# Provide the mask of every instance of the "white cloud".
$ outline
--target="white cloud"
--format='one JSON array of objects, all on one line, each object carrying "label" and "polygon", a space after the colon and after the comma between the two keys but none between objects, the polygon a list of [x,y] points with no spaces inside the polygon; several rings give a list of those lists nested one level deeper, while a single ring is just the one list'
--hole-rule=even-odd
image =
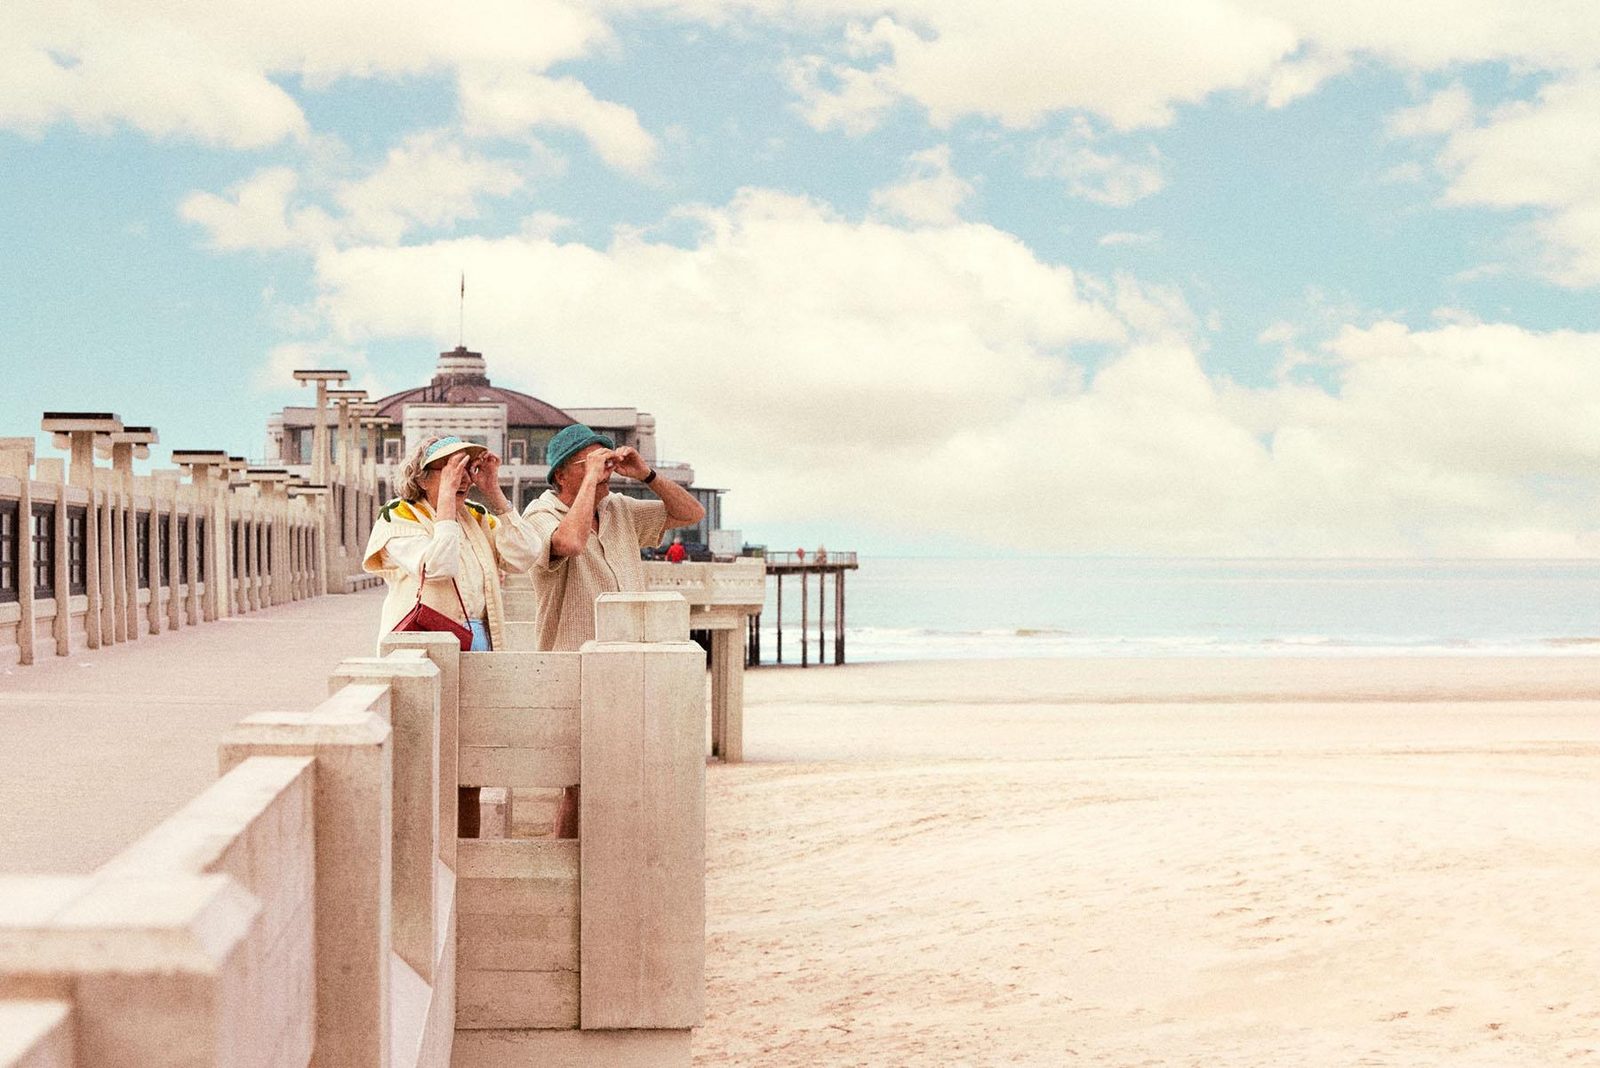
[{"label": "white cloud", "polygon": [[180,205],[180,216],[204,228],[213,247],[224,251],[271,250],[321,244],[323,237],[313,231],[311,220],[302,214],[297,218],[290,218],[290,200],[299,187],[299,176],[291,167],[275,167],[262,170],[231,189],[228,196],[202,192],[191,193]]},{"label": "white cloud", "polygon": [[26,3],[21,11],[7,10],[7,32],[0,36],[0,126],[37,135],[58,122],[72,123],[94,132],[125,124],[157,138],[182,138],[239,149],[258,148],[286,138],[306,136],[307,124],[298,104],[264,72],[240,61],[229,49],[197,33],[91,10],[82,4],[52,7],[53,18]]},{"label": "white cloud", "polygon": [[1458,83],[1437,92],[1420,104],[1394,112],[1388,118],[1386,127],[1390,137],[1411,138],[1446,135],[1463,129],[1472,123],[1475,106],[1467,89]]},{"label": "white cloud", "polygon": [[206,229],[212,247],[222,250],[318,249],[357,242],[395,243],[418,228],[442,228],[477,216],[482,198],[506,196],[523,188],[524,179],[512,165],[473,154],[438,130],[411,134],[389,152],[384,162],[363,176],[334,183],[326,198],[329,208],[310,202],[301,175],[289,167],[266,168],[234,187],[226,197],[208,192],[193,192],[180,204],[181,217]]},{"label": "white cloud", "polygon": [[1103,235],[1098,239],[1097,244],[1102,247],[1140,247],[1154,245],[1160,240],[1160,232],[1155,230],[1137,232],[1125,231],[1110,232]]},{"label": "white cloud", "polygon": [[657,154],[657,142],[641,125],[633,109],[595,98],[585,86],[571,78],[550,78],[525,69],[464,69],[459,79],[461,111],[466,132],[474,136],[522,136],[537,127],[569,128],[583,135],[608,164],[637,174],[646,171]]},{"label": "white cloud", "polygon": [[1028,171],[1034,176],[1064,179],[1068,195],[1110,206],[1125,207],[1159,192],[1165,183],[1159,152],[1152,146],[1147,146],[1141,159],[1135,159],[1113,152],[1100,151],[1091,146],[1096,139],[1086,123],[1078,121],[1070,132],[1040,141],[1035,145]]},{"label": "white cloud", "polygon": [[366,353],[359,349],[326,340],[285,342],[275,346],[268,352],[266,361],[258,369],[252,383],[259,392],[281,391],[298,385],[293,378],[293,370],[309,368],[340,368],[350,372],[351,378],[345,387],[366,389],[371,396],[383,396],[392,389],[377,376]]},{"label": "white cloud", "polygon": [[790,68],[803,113],[814,126],[858,133],[871,129],[901,101],[917,105],[941,128],[967,116],[985,116],[1012,128],[1030,128],[1060,113],[1088,113],[1121,132],[1170,124],[1178,108],[1224,92],[1244,92],[1278,108],[1300,98],[1367,57],[1409,72],[1441,71],[1479,62],[1505,62],[1521,69],[1576,71],[1600,64],[1600,26],[1589,0],[1421,0],[1399,5],[1383,0],[1192,0],[1178,5],[1167,0],[990,0],[809,0],[805,5],[779,0],[612,0],[611,9],[677,10],[685,18],[724,21],[738,13],[810,33],[837,32],[837,48],[807,53]]},{"label": "white cloud", "polygon": [[440,227],[477,216],[480,198],[506,196],[523,188],[524,180],[513,166],[471,153],[438,131],[413,134],[389,152],[384,164],[372,173],[337,190],[334,197],[344,212],[344,226],[350,235],[390,243],[397,242],[413,227]]},{"label": "white cloud", "polygon": [[[832,514],[1010,549],[1215,553],[1600,552],[1600,336],[1465,322],[1416,331],[1392,322],[1338,329],[1315,353],[1330,386],[1291,382],[1247,390],[1205,373],[1182,295],[1124,277],[1105,283],[1041,261],[1013,237],[981,224],[897,226],[845,219],[810,200],[752,189],[725,206],[698,209],[702,235],[685,248],[625,231],[603,250],[531,236],[336,250],[317,260],[329,326],[347,345],[378,336],[453,338],[454,308],[437,283],[464,263],[484,300],[505,311],[469,341],[488,355],[495,379],[563,404],[641,404],[659,416],[665,453],[694,462],[703,480],[736,488],[730,503],[746,526]],[[1072,356],[1084,345],[1106,354],[1091,377]],[[1263,341],[1296,342],[1293,326],[1265,329]]]},{"label": "white cloud", "polygon": [[1118,129],[1166,125],[1178,104],[1197,101],[1221,88],[1242,88],[1261,82],[1278,62],[1294,50],[1296,38],[1287,24],[1214,0],[1197,0],[1180,8],[1160,0],[1125,0],[1114,5],[1080,0],[1041,3],[1030,0],[995,0],[981,5],[958,0],[910,0],[906,2],[839,5],[860,17],[847,28],[843,58],[809,57],[814,77],[804,84],[807,113],[816,126],[870,127],[893,100],[910,99],[925,108],[935,126],[947,126],[965,115],[987,115],[1012,128],[1027,128],[1060,111],[1081,110],[1095,113]]},{"label": "white cloud", "polygon": [[[0,127],[39,132],[60,121],[95,130],[122,123],[157,137],[182,137],[234,148],[257,148],[308,133],[307,118],[278,81],[293,78],[319,89],[341,79],[414,76],[440,72],[470,72],[476,84],[493,83],[495,71],[515,80],[588,53],[610,41],[611,30],[592,6],[577,0],[488,0],[460,7],[419,0],[342,0],[338,3],[292,0],[267,5],[240,0],[174,0],[154,6],[141,0],[17,0],[6,10],[6,33],[0,37]],[[581,87],[562,79],[541,87],[533,107],[542,121],[581,129],[608,159],[631,169],[639,164],[640,132],[628,109],[596,100]]]},{"label": "white cloud", "polygon": [[[1600,285],[1600,142],[1593,133],[1600,110],[1600,71],[1591,71],[1545,85],[1534,99],[1503,105],[1479,122],[1462,121],[1454,104],[1442,108],[1456,123],[1444,129],[1437,124],[1428,132],[1449,132],[1436,163],[1449,182],[1443,198],[1446,204],[1507,209],[1534,208],[1539,214],[1528,230],[1543,255],[1542,272],[1558,283],[1576,287]],[[1422,109],[1432,113],[1437,97]]]},{"label": "white cloud", "polygon": [[1351,64],[1350,56],[1313,50],[1303,57],[1286,61],[1270,73],[1263,92],[1264,100],[1271,109],[1284,107],[1320,88],[1323,83],[1347,70]]},{"label": "white cloud", "polygon": [[874,208],[913,223],[948,225],[958,221],[960,207],[974,192],[973,186],[953,171],[949,146],[942,145],[915,153],[909,158],[905,178],[899,183],[874,191],[870,200]]}]

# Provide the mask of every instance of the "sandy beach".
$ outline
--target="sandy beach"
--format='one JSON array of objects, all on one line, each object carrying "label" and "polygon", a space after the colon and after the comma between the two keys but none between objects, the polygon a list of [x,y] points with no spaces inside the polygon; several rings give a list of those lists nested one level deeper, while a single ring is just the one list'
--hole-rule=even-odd
[{"label": "sandy beach", "polygon": [[708,768],[708,1013],[695,1045],[698,1065],[1397,1065],[1508,1066],[1600,1064],[1600,919],[1600,658],[1430,659],[974,661],[751,671],[747,677],[747,764]]}]

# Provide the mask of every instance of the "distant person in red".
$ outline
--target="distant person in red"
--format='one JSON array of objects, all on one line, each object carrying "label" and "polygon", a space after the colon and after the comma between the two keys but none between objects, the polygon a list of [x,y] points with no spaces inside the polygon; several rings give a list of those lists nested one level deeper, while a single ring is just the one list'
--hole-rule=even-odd
[{"label": "distant person in red", "polygon": [[796,550],[797,560],[803,564],[805,557],[805,551],[802,547]]},{"label": "distant person in red", "polygon": [[669,547],[666,553],[666,560],[671,563],[682,563],[687,557],[687,551],[682,544],[681,538],[675,537],[672,543]]}]

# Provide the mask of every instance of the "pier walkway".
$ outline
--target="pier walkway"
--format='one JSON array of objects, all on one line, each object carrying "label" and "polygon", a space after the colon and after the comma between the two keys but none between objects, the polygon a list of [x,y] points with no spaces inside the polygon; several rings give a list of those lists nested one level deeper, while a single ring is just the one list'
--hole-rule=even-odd
[{"label": "pier walkway", "polygon": [[309,709],[328,697],[328,677],[344,658],[373,655],[381,589],[344,596],[316,597],[153,637],[0,670],[0,873],[89,873],[217,780],[219,740],[244,716],[260,711]]}]

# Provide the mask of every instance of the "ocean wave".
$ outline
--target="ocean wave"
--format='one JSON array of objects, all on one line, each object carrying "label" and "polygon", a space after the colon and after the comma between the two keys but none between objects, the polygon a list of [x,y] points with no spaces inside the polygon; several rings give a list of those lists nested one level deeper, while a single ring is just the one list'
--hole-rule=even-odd
[{"label": "ocean wave", "polygon": [[[1456,636],[1419,636],[1407,638],[1299,634],[1250,637],[1206,635],[1088,635],[1051,627],[948,629],[925,627],[847,627],[845,634],[848,661],[968,659],[1132,657],[1412,656],[1489,655],[1517,656],[1566,655],[1600,646],[1600,637],[1551,637],[1528,639],[1469,639]],[[773,662],[776,652],[775,631],[763,626],[762,651],[764,662]],[[800,660],[799,636],[785,628],[785,662]],[[829,660],[832,656],[833,636],[830,628],[824,644]],[[816,653],[814,634],[808,651]]]}]

